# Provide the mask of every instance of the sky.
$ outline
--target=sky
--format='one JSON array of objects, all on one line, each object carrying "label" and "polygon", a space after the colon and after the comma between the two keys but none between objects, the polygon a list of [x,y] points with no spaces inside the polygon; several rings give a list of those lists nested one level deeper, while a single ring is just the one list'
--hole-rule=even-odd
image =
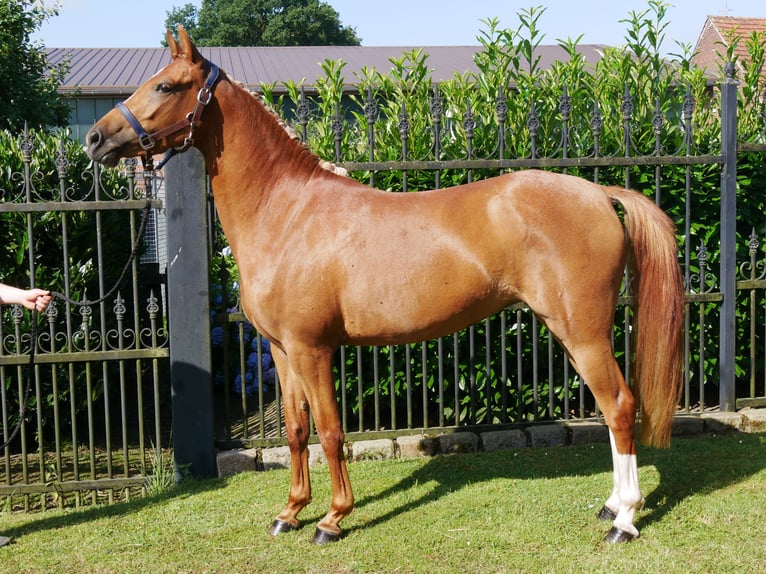
[{"label": "sky", "polygon": [[[536,6],[546,7],[538,22],[538,28],[544,35],[543,44],[555,44],[558,39],[576,38],[582,34],[581,44],[624,45],[627,25],[619,21],[629,18],[631,12],[641,13],[649,8],[646,0],[420,0],[325,0],[339,13],[342,24],[353,27],[365,46],[403,46],[478,45],[477,36],[488,28],[480,21],[493,17],[499,18],[502,28],[517,28],[519,24],[518,12]],[[48,20],[34,37],[49,48],[110,47],[158,47],[164,35],[164,24],[168,10],[189,3],[200,6],[201,0],[56,0],[43,0],[46,5],[59,5],[59,15]],[[666,53],[678,53],[676,41],[695,46],[707,15],[725,15],[743,17],[766,17],[766,3],[762,0],[676,0],[669,2],[666,37],[663,48]]]}]

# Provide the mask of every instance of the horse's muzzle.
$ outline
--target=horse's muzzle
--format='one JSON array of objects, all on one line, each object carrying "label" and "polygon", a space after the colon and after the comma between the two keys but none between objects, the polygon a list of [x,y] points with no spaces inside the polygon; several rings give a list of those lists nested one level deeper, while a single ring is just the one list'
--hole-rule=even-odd
[{"label": "horse's muzzle", "polygon": [[88,132],[85,139],[86,145],[86,151],[90,158],[97,162],[105,165],[109,167],[114,167],[119,162],[120,156],[118,152],[107,144],[107,140],[98,126],[93,126]]}]

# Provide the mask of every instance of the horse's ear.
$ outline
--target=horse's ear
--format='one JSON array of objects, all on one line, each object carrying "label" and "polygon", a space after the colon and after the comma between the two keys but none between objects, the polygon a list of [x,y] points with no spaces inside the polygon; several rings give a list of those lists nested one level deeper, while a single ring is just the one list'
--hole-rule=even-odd
[{"label": "horse's ear", "polygon": [[171,30],[167,28],[166,33],[166,37],[171,54],[174,59],[178,54],[179,49],[176,41],[172,34]]},{"label": "horse's ear", "polygon": [[178,24],[178,41],[176,51],[173,53],[174,57],[178,54],[182,54],[189,58],[192,63],[200,61],[202,58],[195,46],[192,42],[185,28],[180,24]]}]

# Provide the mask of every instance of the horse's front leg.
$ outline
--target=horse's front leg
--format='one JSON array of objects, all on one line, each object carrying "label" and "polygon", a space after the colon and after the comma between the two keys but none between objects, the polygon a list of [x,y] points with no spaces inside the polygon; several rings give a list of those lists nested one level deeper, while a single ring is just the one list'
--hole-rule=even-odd
[{"label": "horse's front leg", "polygon": [[290,374],[284,353],[272,345],[273,356],[280,379],[280,386],[282,390],[286,431],[291,458],[291,485],[287,504],[269,528],[270,534],[275,535],[299,528],[298,514],[311,500],[311,489],[308,458],[309,418],[307,398],[298,380]]},{"label": "horse's front leg", "polygon": [[318,523],[313,542],[317,544],[322,544],[339,540],[342,534],[339,522],[353,511],[354,500],[345,459],[344,446],[345,438],[341,426],[334,383],[332,376],[332,359],[333,349],[325,348],[303,348],[289,354],[289,364],[291,375],[299,378],[310,405],[319,439],[326,457],[332,486],[332,498],[330,508],[325,517]]}]

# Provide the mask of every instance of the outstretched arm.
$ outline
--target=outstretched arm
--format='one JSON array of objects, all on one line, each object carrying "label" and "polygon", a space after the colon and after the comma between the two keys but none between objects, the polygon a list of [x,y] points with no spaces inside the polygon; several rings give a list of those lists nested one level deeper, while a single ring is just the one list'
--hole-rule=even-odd
[{"label": "outstretched arm", "polygon": [[41,312],[46,309],[51,300],[50,291],[36,288],[30,289],[22,289],[0,283],[0,304],[19,304],[31,310],[36,309]]}]

